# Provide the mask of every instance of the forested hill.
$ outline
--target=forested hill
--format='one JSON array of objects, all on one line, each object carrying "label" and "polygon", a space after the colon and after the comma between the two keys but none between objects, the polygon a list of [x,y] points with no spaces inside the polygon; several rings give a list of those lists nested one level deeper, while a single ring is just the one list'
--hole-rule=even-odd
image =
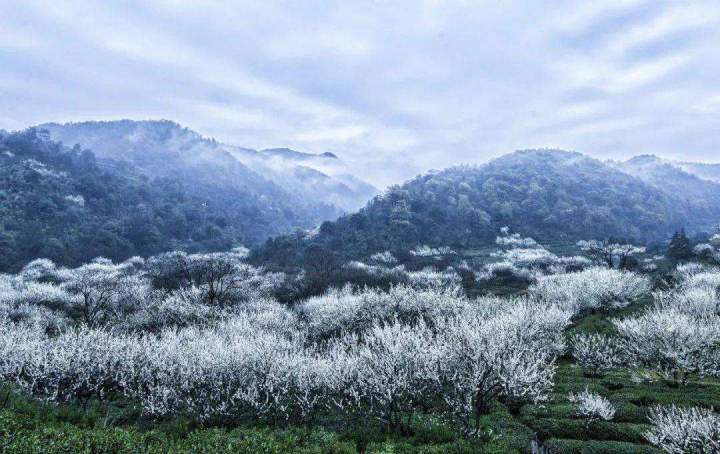
[{"label": "forested hill", "polygon": [[375,252],[387,250],[400,253],[418,245],[465,247],[486,244],[493,241],[500,227],[505,226],[532,237],[573,240],[596,238],[618,237],[639,242],[666,240],[677,228],[684,227],[692,231],[707,228],[718,220],[718,206],[709,207],[704,202],[663,191],[611,165],[578,153],[550,150],[528,150],[509,154],[478,167],[457,167],[420,176],[377,197],[357,213],[340,218],[337,222],[325,222],[316,236],[304,238],[295,236],[271,239],[254,254],[255,260],[286,265],[302,262],[307,250],[351,257],[365,257]]},{"label": "forested hill", "polygon": [[322,219],[334,219],[344,212],[352,212],[365,205],[378,192],[375,188],[354,176],[346,164],[332,153],[310,154],[284,148],[257,150],[224,144],[171,121],[163,120],[136,121],[132,120],[92,121],[65,124],[47,123],[37,127],[50,133],[52,139],[61,141],[70,146],[77,144],[94,151],[98,157],[128,162],[152,177],[162,176],[181,177],[201,187],[223,185],[231,188],[242,187],[243,192],[255,190],[260,193],[276,192],[280,188],[292,201],[294,206],[310,206],[314,209],[323,204],[333,206],[333,210],[326,209]]},{"label": "forested hill", "polygon": [[[119,261],[135,254],[145,256],[164,251],[178,249],[197,251],[227,250],[236,246],[258,244],[269,236],[287,233],[296,228],[311,228],[339,213],[328,205],[300,200],[273,183],[258,176],[230,158],[227,166],[210,165],[188,168],[178,159],[167,158],[157,163],[158,168],[164,167],[166,171],[155,174],[124,161],[98,158],[93,152],[79,147],[69,148],[50,140],[44,132],[32,128],[22,132],[0,134],[0,272],[13,271],[34,258],[46,257],[63,264],[76,265],[100,255]],[[195,156],[201,163],[203,156]]]},{"label": "forested hill", "polygon": [[682,163],[666,160],[653,155],[642,155],[616,164],[618,168],[639,178],[660,190],[677,197],[689,204],[697,205],[716,215],[716,219],[720,219],[720,183],[694,172],[694,168],[702,168],[711,169],[713,165]]}]

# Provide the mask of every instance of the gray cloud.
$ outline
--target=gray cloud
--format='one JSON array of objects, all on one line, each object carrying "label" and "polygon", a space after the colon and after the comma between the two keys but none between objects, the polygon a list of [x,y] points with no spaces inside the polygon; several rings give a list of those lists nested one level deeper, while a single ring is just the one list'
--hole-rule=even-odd
[{"label": "gray cloud", "polygon": [[0,99],[0,128],[15,129],[46,121],[129,118],[169,118],[227,143],[251,147],[288,146],[305,151],[334,151],[379,186],[399,181],[426,170],[462,163],[478,163],[519,148],[556,147],[581,151],[602,158],[622,158],[646,152],[673,158],[720,162],[717,133],[720,129],[720,6],[714,1],[678,2],[621,1],[603,2],[523,2],[506,4],[452,1],[400,2],[277,2],[107,1],[57,2],[0,0]]}]

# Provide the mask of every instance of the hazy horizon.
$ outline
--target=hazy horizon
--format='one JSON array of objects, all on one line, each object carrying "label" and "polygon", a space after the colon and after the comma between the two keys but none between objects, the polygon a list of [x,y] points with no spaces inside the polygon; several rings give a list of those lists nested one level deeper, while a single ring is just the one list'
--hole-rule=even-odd
[{"label": "hazy horizon", "polygon": [[534,3],[496,6],[466,2],[376,3],[343,2],[294,5],[278,3],[227,5],[217,1],[199,6],[180,1],[45,4],[31,1],[20,4],[2,2],[0,57],[0,93],[5,105],[0,117],[0,129],[16,130],[40,123],[116,119],[168,119],[225,143],[258,149],[284,147],[311,153],[333,152],[348,162],[366,179],[379,187],[401,181],[425,171],[463,163],[480,163],[518,149],[555,148],[580,152],[602,159],[624,159],[644,153],[672,159],[705,162],[720,162],[715,137],[720,129],[720,91],[712,82],[720,79],[720,5],[711,1],[669,5],[642,1],[618,1],[595,5],[573,2]]}]

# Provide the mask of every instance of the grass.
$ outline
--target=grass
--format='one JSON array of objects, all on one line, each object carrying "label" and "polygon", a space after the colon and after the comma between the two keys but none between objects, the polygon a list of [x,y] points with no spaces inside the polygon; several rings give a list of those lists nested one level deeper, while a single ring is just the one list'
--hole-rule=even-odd
[{"label": "grass", "polygon": [[[520,419],[537,433],[539,438],[549,446],[563,446],[561,452],[659,452],[647,445],[644,434],[649,428],[647,417],[648,409],[653,405],[681,404],[689,406],[720,407],[720,380],[696,380],[683,387],[673,387],[663,382],[643,383],[634,383],[628,370],[614,371],[601,378],[589,378],[583,375],[581,368],[574,364],[567,362],[559,365],[553,397],[547,404],[526,406],[522,409]],[[611,401],[618,410],[613,421],[595,423],[586,431],[583,421],[574,418],[572,405],[568,403],[567,393],[583,391],[586,386],[592,391],[602,395]],[[622,442],[622,446],[615,443]]]}]

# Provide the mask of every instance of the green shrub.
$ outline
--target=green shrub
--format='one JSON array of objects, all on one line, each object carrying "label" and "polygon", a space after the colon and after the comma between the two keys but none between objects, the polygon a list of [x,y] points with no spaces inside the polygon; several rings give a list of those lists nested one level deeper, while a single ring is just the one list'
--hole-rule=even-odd
[{"label": "green shrub", "polygon": [[98,429],[83,429],[68,423],[53,423],[35,424],[33,420],[6,411],[0,413],[0,453],[84,453],[103,454],[132,452],[137,453],[165,453],[169,452],[186,453],[298,453],[306,454],[357,453],[355,447],[351,443],[339,441],[335,434],[320,429],[312,430],[297,429],[277,431],[266,429],[237,429],[230,431],[219,429],[196,430],[179,440],[173,440],[166,434],[156,430],[145,432],[120,428]]},{"label": "green shrub", "polygon": [[548,449],[550,453],[565,454],[658,454],[662,452],[649,446],[613,441],[587,441],[559,439],[550,439],[543,444]]},{"label": "green shrub", "polygon": [[535,430],[541,440],[554,438],[588,440],[609,440],[622,441],[632,443],[644,443],[645,439],[643,434],[649,426],[640,424],[617,423],[600,421],[592,424],[589,430],[585,430],[585,422],[578,419],[556,419],[548,418],[544,419],[530,420],[526,423]]}]

